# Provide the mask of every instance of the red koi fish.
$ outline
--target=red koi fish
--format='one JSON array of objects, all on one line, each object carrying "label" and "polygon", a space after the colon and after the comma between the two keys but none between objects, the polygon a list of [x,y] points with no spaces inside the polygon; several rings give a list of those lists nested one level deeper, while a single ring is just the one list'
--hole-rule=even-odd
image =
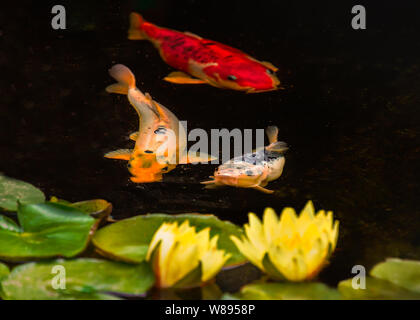
[{"label": "red koi fish", "polygon": [[170,73],[164,80],[174,83],[189,84],[197,84],[206,83],[219,88],[224,88],[254,93],[280,89],[280,82],[275,73],[278,69],[269,62],[261,62],[239,50],[217,42],[203,38],[188,32],[181,32],[159,27],[146,21],[138,13],[130,13],[130,28],[128,32],[128,38],[132,40],[150,40],[158,50],[163,60],[178,71]]}]

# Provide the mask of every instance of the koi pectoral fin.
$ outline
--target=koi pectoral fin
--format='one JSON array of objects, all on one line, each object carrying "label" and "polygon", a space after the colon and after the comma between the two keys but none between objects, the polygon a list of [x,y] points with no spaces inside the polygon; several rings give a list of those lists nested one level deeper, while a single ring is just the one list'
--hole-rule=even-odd
[{"label": "koi pectoral fin", "polygon": [[204,181],[200,182],[200,184],[209,185],[215,184],[215,180],[207,180],[209,181]]},{"label": "koi pectoral fin", "polygon": [[270,190],[260,186],[253,186],[255,187],[251,187],[254,189],[262,192],[267,194],[271,194],[275,192],[272,190]]},{"label": "koi pectoral fin", "polygon": [[127,160],[127,162],[130,158],[133,151],[132,149],[119,149],[105,154],[104,157],[112,159]]},{"label": "koi pectoral fin", "polygon": [[138,141],[137,140],[139,136],[139,132],[138,131],[136,132],[132,132],[134,133],[130,134],[129,139],[134,141]]},{"label": "koi pectoral fin", "polygon": [[116,83],[111,85],[110,85],[106,87],[106,91],[110,93],[114,93],[127,95],[128,93],[128,86],[125,85],[120,83]]},{"label": "koi pectoral fin", "polygon": [[201,79],[193,78],[189,75],[183,72],[177,71],[173,72],[172,71],[169,75],[164,78],[164,80],[172,83],[183,84],[203,84],[207,82]]},{"label": "koi pectoral fin", "polygon": [[186,162],[187,163],[191,164],[192,163],[208,163],[212,161],[217,160],[217,158],[211,155],[209,155],[205,153],[195,153],[197,154],[192,153],[190,154],[188,154],[188,158]]},{"label": "koi pectoral fin", "polygon": [[[205,185],[204,189],[216,189],[221,187],[223,187],[219,184],[214,180],[211,180],[207,181],[203,181],[199,183]],[[212,178],[211,176],[210,178]]]},{"label": "koi pectoral fin", "polygon": [[204,189],[218,189],[222,187],[221,185],[217,184],[208,184],[206,185],[205,185]]},{"label": "koi pectoral fin", "polygon": [[214,180],[214,177],[215,176],[209,176],[209,178],[213,179],[213,180],[203,181],[199,183],[205,185],[205,189],[215,189],[221,187],[221,185]]}]

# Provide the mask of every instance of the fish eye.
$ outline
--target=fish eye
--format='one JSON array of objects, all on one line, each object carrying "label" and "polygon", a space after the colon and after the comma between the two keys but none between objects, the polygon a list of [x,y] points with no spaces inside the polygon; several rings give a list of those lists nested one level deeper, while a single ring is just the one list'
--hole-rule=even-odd
[{"label": "fish eye", "polygon": [[274,73],[273,70],[269,69],[266,69],[266,72],[271,75],[275,74]]},{"label": "fish eye", "polygon": [[153,132],[156,134],[164,134],[166,132],[166,128],[164,127],[160,127]]},{"label": "fish eye", "polygon": [[237,77],[233,75],[229,75],[228,77],[227,75],[227,79],[232,81],[236,81],[237,79]]},{"label": "fish eye", "polygon": [[151,154],[152,153],[154,152],[150,150],[146,150],[143,152]]},{"label": "fish eye", "polygon": [[253,176],[254,175],[252,170],[248,170],[245,172],[247,176]]}]

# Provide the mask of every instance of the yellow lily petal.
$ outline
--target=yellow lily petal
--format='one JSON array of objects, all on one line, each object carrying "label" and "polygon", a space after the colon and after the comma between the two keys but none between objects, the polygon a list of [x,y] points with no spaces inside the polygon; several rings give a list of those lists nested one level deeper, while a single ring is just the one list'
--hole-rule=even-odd
[{"label": "yellow lily petal", "polygon": [[160,282],[161,287],[171,287],[187,275],[197,267],[199,263],[198,249],[196,245],[192,244],[177,244],[174,248],[170,254],[168,255],[167,264],[163,265],[161,269],[161,279],[164,279]]},{"label": "yellow lily petal", "polygon": [[266,245],[264,234],[264,233],[261,222],[255,214],[251,213],[249,215],[249,225],[245,225],[244,227],[246,235],[251,243],[259,252],[261,251],[265,251]]},{"label": "yellow lily petal", "polygon": [[268,243],[272,242],[278,235],[277,236],[278,224],[278,220],[277,216],[275,212],[272,208],[266,208],[264,212],[263,219],[263,225],[265,242]]},{"label": "yellow lily petal", "polygon": [[249,213],[249,225],[245,225],[245,236],[241,240],[235,237],[230,237],[240,252],[252,263],[265,272],[262,261],[266,252],[272,265],[278,272],[291,281],[301,281],[315,277],[325,264],[330,252],[330,248],[334,250],[337,242],[338,234],[338,221],[333,222],[333,215],[331,211],[326,212],[322,209],[316,213],[312,201],[308,201],[298,218],[293,208],[284,208],[279,220],[273,209],[269,208],[265,210],[262,223],[253,213]]},{"label": "yellow lily petal", "polygon": [[184,278],[198,267],[201,261],[201,269],[202,279],[197,279],[203,281],[208,281],[217,274],[230,256],[222,250],[217,249],[218,235],[210,239],[210,228],[206,228],[197,233],[195,227],[190,226],[187,219],[179,227],[177,223],[164,223],[155,233],[150,244],[146,258],[149,262],[153,258],[152,264],[157,280],[157,285],[162,288],[170,287],[174,285]]},{"label": "yellow lily petal", "polygon": [[211,250],[207,251],[203,254],[201,258],[202,266],[202,274],[201,279],[203,283],[213,278],[221,269],[226,262],[230,258],[231,254],[225,254],[224,250],[219,250]]},{"label": "yellow lily petal", "polygon": [[244,238],[240,240],[235,236],[231,236],[230,238],[234,243],[240,252],[253,264],[263,270],[262,259],[264,255],[265,251],[261,251],[256,249],[250,242],[248,239]]}]

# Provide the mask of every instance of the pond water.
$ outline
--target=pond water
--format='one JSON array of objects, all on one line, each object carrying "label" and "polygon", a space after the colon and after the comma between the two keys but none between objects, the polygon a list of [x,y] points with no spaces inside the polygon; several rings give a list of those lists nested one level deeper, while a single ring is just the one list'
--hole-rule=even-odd
[{"label": "pond water", "polygon": [[[32,4],[1,11],[0,62],[1,76],[0,141],[0,170],[9,176],[32,183],[48,195],[74,201],[103,197],[114,204],[113,218],[119,219],[145,213],[162,212],[169,213],[198,212],[213,213],[222,219],[244,224],[249,210],[260,214],[267,205],[279,211],[287,205],[300,210],[310,198],[317,208],[332,210],[341,223],[338,246],[329,266],[319,275],[320,280],[334,286],[339,281],[350,277],[352,265],[361,264],[368,268],[388,257],[420,259],[420,210],[418,205],[419,131],[420,43],[418,39],[419,21],[415,4],[367,4],[367,30],[351,29],[351,6],[332,2],[282,1],[277,0],[248,2],[237,1],[127,1],[119,3],[110,0],[83,2],[60,1],[67,9],[67,30],[51,30],[51,6]],[[267,187],[276,191],[270,196],[253,190],[229,188],[206,190],[199,183],[212,175],[216,165],[180,166],[165,176],[163,183],[137,184],[130,182],[125,162],[103,158],[104,153],[117,149],[133,147],[127,136],[138,128],[138,117],[124,96],[109,95],[103,89],[113,82],[107,71],[114,63],[123,63],[133,70],[141,90],[150,94],[193,128],[257,129],[277,124],[280,138],[290,144],[283,175]],[[204,85],[175,85],[161,80],[173,69],[164,63],[151,43],[144,41],[129,41],[126,37],[128,14],[135,9],[151,22],[180,31],[186,30],[240,49],[261,60],[270,61],[279,68],[278,75],[286,90],[249,95]],[[235,291],[246,279],[258,277],[258,273],[248,265],[244,270],[221,274],[217,280],[223,290]]]}]

